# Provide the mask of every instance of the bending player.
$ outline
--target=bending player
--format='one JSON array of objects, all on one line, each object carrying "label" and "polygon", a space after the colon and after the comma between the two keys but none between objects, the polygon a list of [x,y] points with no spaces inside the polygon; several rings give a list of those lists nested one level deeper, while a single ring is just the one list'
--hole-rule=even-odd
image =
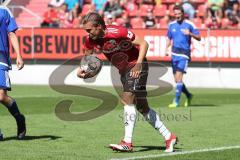
[{"label": "bending player", "polygon": [[[158,114],[154,110],[149,107],[146,97],[147,96],[146,85],[148,74],[148,64],[146,59],[146,55],[148,47],[148,45],[146,41],[137,37],[134,33],[127,29],[123,27],[110,25],[106,26],[103,19],[99,14],[94,12],[91,12],[83,17],[82,22],[83,27],[89,35],[85,42],[85,55],[93,54],[94,49],[100,49],[109,61],[118,69],[121,76],[121,80],[123,87],[123,92],[121,98],[121,100],[124,106],[124,114],[125,134],[123,140],[118,144],[110,144],[110,147],[115,150],[122,151],[132,151],[133,147],[132,142],[133,133],[136,119],[136,112],[135,107],[141,113],[152,126],[155,129],[164,137],[166,144],[166,148],[165,152],[173,152],[175,143],[177,142],[177,137],[169,131],[160,119]],[[87,73],[79,67],[78,72],[78,76],[81,78],[88,78],[88,73]]]}]

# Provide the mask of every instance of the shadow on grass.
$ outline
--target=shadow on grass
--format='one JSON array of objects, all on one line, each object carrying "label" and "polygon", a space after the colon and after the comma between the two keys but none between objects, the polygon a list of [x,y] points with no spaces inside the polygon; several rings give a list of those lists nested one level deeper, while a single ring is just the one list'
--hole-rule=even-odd
[{"label": "shadow on grass", "polygon": [[[157,151],[163,151],[167,148],[164,146],[134,146],[133,151],[131,152],[117,152],[116,150],[116,153],[132,153],[143,152],[156,150]],[[183,148],[175,147],[174,147],[176,152],[179,151],[183,150],[181,149]],[[110,147],[106,147],[106,148],[110,148],[111,149]]]},{"label": "shadow on grass", "polygon": [[[133,152],[138,152],[151,151],[156,150],[163,151],[167,148],[164,146],[134,146],[134,148],[138,149],[136,148],[140,148],[140,149],[136,151],[135,149]],[[174,147],[176,151],[181,150],[181,148],[175,147]]]},{"label": "shadow on grass", "polygon": [[[50,135],[43,135],[39,136],[25,136],[24,139],[20,140],[23,141],[33,140],[44,139],[55,140],[61,138],[62,138],[62,137]],[[16,136],[12,137],[7,137],[3,139],[3,141],[18,140]]]},{"label": "shadow on grass", "polygon": [[213,104],[190,104],[192,105],[188,107],[219,107],[219,105]]}]

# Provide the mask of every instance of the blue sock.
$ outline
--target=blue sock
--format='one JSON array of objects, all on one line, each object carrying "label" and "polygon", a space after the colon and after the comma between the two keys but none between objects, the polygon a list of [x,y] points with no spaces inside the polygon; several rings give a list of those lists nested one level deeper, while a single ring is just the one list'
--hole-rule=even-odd
[{"label": "blue sock", "polygon": [[178,82],[176,85],[176,90],[175,99],[175,103],[178,104],[180,103],[180,99],[183,87],[183,83],[182,82]]},{"label": "blue sock", "polygon": [[186,95],[187,99],[188,98],[192,95],[191,94],[187,89],[184,83],[183,84],[182,92]]}]

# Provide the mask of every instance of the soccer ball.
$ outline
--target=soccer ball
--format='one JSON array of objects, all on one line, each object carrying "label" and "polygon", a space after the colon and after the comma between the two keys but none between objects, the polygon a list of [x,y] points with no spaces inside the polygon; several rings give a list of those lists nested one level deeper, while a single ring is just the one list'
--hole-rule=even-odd
[{"label": "soccer ball", "polygon": [[91,78],[98,74],[101,70],[102,66],[102,62],[98,57],[91,55],[86,55],[88,56],[83,56],[80,63],[80,68],[86,72],[87,74],[88,72],[88,76],[85,78]]}]

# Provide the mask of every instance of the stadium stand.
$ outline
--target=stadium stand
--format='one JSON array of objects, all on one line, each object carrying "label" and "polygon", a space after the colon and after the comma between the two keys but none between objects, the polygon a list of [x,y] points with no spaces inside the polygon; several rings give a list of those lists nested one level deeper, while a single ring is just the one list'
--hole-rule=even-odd
[{"label": "stadium stand", "polygon": [[[44,13],[46,12],[48,8],[48,4],[49,4],[51,0],[28,0],[26,4],[25,2],[25,7],[37,16],[42,17],[43,17]],[[26,10],[21,10],[21,13],[17,16],[16,20],[19,26],[35,27],[39,27],[41,22],[40,20],[39,20],[34,16]],[[22,4],[24,4],[23,1]]]},{"label": "stadium stand", "polygon": [[133,29],[134,28],[145,28],[145,24],[142,18],[140,17],[134,17],[136,18],[132,18],[130,22]]},{"label": "stadium stand", "polygon": [[165,16],[165,15],[167,11],[167,6],[165,5],[159,5],[161,6],[156,6],[153,11],[154,16],[158,18],[161,17]]},{"label": "stadium stand", "polygon": [[[15,6],[24,6],[29,3],[30,0],[23,0],[19,1],[12,1],[11,0],[10,5]],[[18,9],[14,10],[15,17],[16,16],[18,16],[21,12],[21,10],[19,9]]]},{"label": "stadium stand", "polygon": [[[194,22],[197,27],[202,28],[214,28],[235,29],[239,28],[240,15],[240,11],[239,2],[234,3],[234,8],[232,7],[233,5],[228,2],[224,3],[223,7],[221,9],[223,14],[212,14],[209,8],[209,0],[161,0],[163,1],[155,0],[107,0],[106,4],[111,1],[118,4],[122,10],[122,14],[116,14],[113,20],[115,24],[121,25],[125,25],[125,22],[130,24],[127,25],[136,28],[143,28],[148,25],[144,24],[146,19],[150,11],[155,19],[156,24],[156,28],[166,28],[168,22],[174,20],[173,10],[173,6],[177,3],[190,3],[195,10],[194,18],[189,19]],[[51,9],[48,7],[51,0],[23,0],[13,5],[24,5],[27,9],[31,11],[42,19],[41,22],[24,10],[20,13],[16,12],[17,21],[20,26],[26,26],[39,27],[46,17],[46,13]],[[82,6],[78,4],[70,11],[66,10],[64,15],[62,12],[62,7],[55,7],[57,13],[57,22],[60,25],[50,25],[46,27],[52,27],[75,28],[79,27],[78,23],[83,15],[90,11],[95,11],[96,7],[94,1],[88,0],[78,1],[84,5]],[[102,7],[102,11],[100,8],[99,13],[104,16],[104,12]],[[111,9],[108,13],[111,14]],[[215,20],[218,20],[216,25]],[[105,18],[107,16],[105,11]],[[187,19],[189,15],[186,14]]]}]

